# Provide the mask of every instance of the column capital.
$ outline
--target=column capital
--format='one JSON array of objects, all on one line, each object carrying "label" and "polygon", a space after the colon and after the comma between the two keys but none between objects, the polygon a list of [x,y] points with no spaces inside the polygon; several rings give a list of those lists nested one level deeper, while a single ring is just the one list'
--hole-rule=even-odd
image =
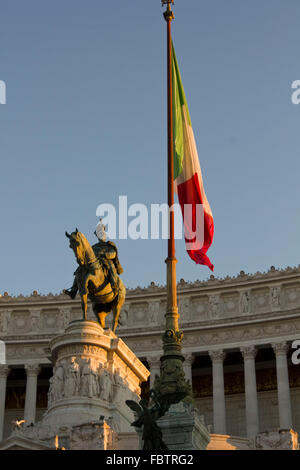
[{"label": "column capital", "polygon": [[286,355],[289,349],[289,344],[288,346],[287,342],[281,342],[277,343],[273,343],[272,346],[272,347],[274,351],[276,356],[279,355]]},{"label": "column capital", "polygon": [[25,364],[25,369],[28,377],[29,376],[38,376],[38,375],[40,372],[41,368],[39,364]]},{"label": "column capital", "polygon": [[216,363],[217,362],[223,362],[226,356],[226,353],[222,350],[211,350],[213,351],[208,351],[210,358],[211,356],[212,361]]},{"label": "column capital", "polygon": [[255,346],[254,345],[250,345],[250,346],[241,347],[240,350],[244,359],[252,359],[254,360],[257,354],[257,350]]},{"label": "column capital", "polygon": [[11,371],[11,368],[5,364],[0,364],[0,378],[7,378]]}]

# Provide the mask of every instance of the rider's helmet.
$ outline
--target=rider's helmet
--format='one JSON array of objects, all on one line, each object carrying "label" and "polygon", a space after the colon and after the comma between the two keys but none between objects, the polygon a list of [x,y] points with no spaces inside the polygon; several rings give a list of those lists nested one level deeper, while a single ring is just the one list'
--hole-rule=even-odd
[{"label": "rider's helmet", "polygon": [[102,223],[102,219],[100,219],[96,227],[95,234],[100,241],[105,242],[107,237],[105,229],[105,225]]}]

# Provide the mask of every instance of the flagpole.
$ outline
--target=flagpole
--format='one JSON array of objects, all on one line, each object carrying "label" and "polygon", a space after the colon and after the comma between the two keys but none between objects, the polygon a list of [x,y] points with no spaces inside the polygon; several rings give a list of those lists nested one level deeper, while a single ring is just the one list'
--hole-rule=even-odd
[{"label": "flagpole", "polygon": [[[174,15],[171,9],[171,4],[167,3],[167,9],[164,13],[164,17],[167,23],[167,92],[168,98],[167,102],[168,126],[168,204],[170,209],[174,203],[174,165],[173,156],[174,152],[173,143],[173,109],[172,89],[173,85],[172,80],[172,41],[171,26]],[[168,242],[168,258],[175,258],[174,222],[174,213],[170,211],[170,218],[169,222],[170,228],[170,234]]]},{"label": "flagpole", "polygon": [[181,351],[181,346],[183,334],[179,327],[179,317],[177,301],[176,267],[174,225],[174,212],[172,209],[174,205],[174,153],[173,130],[173,100],[172,65],[172,42],[171,25],[174,15],[171,6],[175,0],[162,0],[162,6],[166,5],[167,9],[163,12],[167,25],[167,117],[168,139],[168,178],[167,182],[168,192],[169,222],[168,256],[166,260],[167,270],[167,305],[165,317],[166,319],[166,328],[163,338],[163,355],[161,358],[161,365],[160,376],[156,378],[154,387],[157,397],[166,410],[172,403],[177,403],[191,393],[191,384],[186,381],[183,369],[184,358]]},{"label": "flagpole", "polygon": [[176,274],[176,265],[177,261],[175,255],[174,217],[174,211],[172,209],[174,205],[174,156],[173,133],[173,94],[172,71],[172,41],[171,26],[174,15],[171,9],[171,4],[170,1],[167,5],[167,10],[163,13],[167,24],[167,111],[168,143],[168,179],[167,183],[168,191],[169,223],[168,256],[166,260],[167,268],[167,300],[166,329],[171,329],[178,330],[178,317],[177,295]]}]

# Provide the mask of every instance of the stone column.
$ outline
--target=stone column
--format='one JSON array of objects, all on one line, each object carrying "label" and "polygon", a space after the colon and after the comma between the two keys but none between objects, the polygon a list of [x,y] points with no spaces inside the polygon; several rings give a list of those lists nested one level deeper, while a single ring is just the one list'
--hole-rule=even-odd
[{"label": "stone column", "polygon": [[156,374],[159,375],[160,375],[160,367],[161,365],[160,356],[155,356],[147,358],[147,361],[149,365],[150,369],[150,389],[152,389],[153,388]]},{"label": "stone column", "polygon": [[25,365],[25,369],[27,374],[26,393],[25,402],[24,418],[27,424],[33,423],[35,422],[36,408],[37,386],[37,381],[38,375],[40,371],[40,366],[36,364],[28,364],[30,365]]},{"label": "stone column", "polygon": [[292,419],[291,404],[289,384],[288,369],[287,356],[288,346],[286,342],[272,344],[276,357],[277,384],[278,397],[279,411],[279,424],[281,429],[292,429]]},{"label": "stone column", "polygon": [[244,367],[245,389],[246,413],[247,437],[252,438],[258,434],[259,430],[259,424],[258,405],[257,394],[256,373],[255,366],[256,348],[253,346],[246,347],[242,347],[241,350],[244,360]]},{"label": "stone column", "polygon": [[210,351],[209,354],[212,360],[213,378],[213,409],[214,431],[215,434],[226,434],[226,413],[225,402],[224,381],[224,377],[223,362],[225,358],[225,353],[221,350],[217,351]]},{"label": "stone column", "polygon": [[194,361],[195,357],[193,354],[194,353],[186,353],[188,354],[184,354],[185,360],[183,364],[183,367],[186,379],[192,384],[192,365]]},{"label": "stone column", "polygon": [[0,441],[4,440],[3,439],[4,426],[5,410],[6,389],[7,381],[7,376],[8,376],[10,372],[10,368],[8,366],[4,364],[0,364]]}]

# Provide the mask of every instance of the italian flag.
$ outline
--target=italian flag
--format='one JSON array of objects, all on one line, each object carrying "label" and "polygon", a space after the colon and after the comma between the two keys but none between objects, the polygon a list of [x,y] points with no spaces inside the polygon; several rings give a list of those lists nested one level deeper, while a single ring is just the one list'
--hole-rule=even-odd
[{"label": "italian flag", "polygon": [[[186,247],[189,256],[198,264],[206,265],[213,271],[214,267],[206,254],[213,241],[214,229],[214,223],[211,209],[205,194],[202,176],[195,139],[183,86],[177,61],[175,51],[173,45],[172,56],[173,104],[173,128],[174,150],[174,174],[175,186],[181,208],[184,223]],[[198,236],[199,230],[202,235]]]}]

